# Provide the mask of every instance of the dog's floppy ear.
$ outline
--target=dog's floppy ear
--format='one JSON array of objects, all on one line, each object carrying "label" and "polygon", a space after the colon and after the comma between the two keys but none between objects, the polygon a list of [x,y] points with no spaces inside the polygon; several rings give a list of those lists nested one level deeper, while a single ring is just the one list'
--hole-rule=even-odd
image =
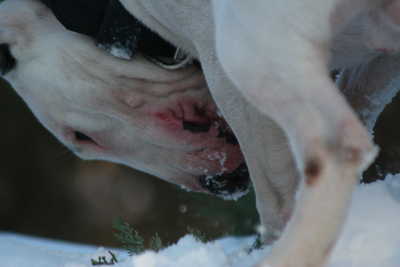
[{"label": "dog's floppy ear", "polygon": [[40,20],[46,20],[51,12],[45,5],[38,1],[28,0],[7,0],[0,4],[0,44],[8,44],[13,45],[18,42],[24,41],[33,38],[31,28],[37,26],[40,22]]},{"label": "dog's floppy ear", "polygon": [[21,7],[17,8],[16,3],[17,1],[6,1],[0,5],[0,75],[6,75],[9,71],[13,69],[16,64],[16,59],[12,55],[10,51],[10,45],[16,44],[18,42],[18,38],[23,38],[21,32],[23,32],[22,28],[24,28],[25,24],[21,18],[18,11]]},{"label": "dog's floppy ear", "polygon": [[[33,29],[33,27],[40,28],[41,24],[46,23],[50,23],[49,16],[51,16],[51,12],[45,5],[38,1],[28,0],[9,0],[0,4],[0,75],[5,75],[15,67],[17,63],[16,57],[17,59],[21,51],[26,51],[26,50],[35,38],[38,38],[39,32]],[[45,29],[48,30],[49,26]]]}]

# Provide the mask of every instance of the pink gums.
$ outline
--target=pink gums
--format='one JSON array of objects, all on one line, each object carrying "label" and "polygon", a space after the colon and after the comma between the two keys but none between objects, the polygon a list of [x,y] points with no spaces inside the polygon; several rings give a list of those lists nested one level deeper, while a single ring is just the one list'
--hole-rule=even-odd
[{"label": "pink gums", "polygon": [[[190,101],[185,101],[174,105],[174,108],[169,107],[154,113],[157,123],[163,129],[160,129],[163,133],[181,142],[187,144],[196,151],[187,155],[187,160],[194,169],[200,174],[228,173],[234,171],[240,164],[246,162],[238,144],[233,142],[228,142],[226,137],[221,137],[219,132],[224,131],[231,139],[235,139],[233,132],[224,118],[219,115],[219,111],[214,103],[210,103],[205,105],[198,105],[194,104]],[[201,131],[196,132],[192,130],[184,129],[184,122],[192,124],[199,127]]]}]

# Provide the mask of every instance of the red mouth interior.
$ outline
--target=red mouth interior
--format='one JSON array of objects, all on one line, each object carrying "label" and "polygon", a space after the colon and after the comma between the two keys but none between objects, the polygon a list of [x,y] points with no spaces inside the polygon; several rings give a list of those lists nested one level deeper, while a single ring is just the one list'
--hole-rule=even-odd
[{"label": "red mouth interior", "polygon": [[197,162],[199,169],[208,170],[208,173],[199,173],[199,175],[203,174],[210,175],[228,173],[235,171],[245,160],[240,148],[239,144],[232,130],[213,101],[203,102],[200,101],[196,102],[192,100],[184,100],[180,99],[178,103],[158,111],[154,114],[158,121],[157,124],[162,126],[161,131],[181,143],[186,143],[188,147],[199,150],[204,149],[195,156],[191,155],[190,162]]}]

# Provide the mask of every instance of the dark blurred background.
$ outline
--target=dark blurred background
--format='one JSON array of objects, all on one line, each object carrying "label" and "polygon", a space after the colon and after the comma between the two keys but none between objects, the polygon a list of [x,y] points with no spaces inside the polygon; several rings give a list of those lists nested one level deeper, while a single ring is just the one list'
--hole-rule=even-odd
[{"label": "dark blurred background", "polygon": [[[23,101],[4,81],[0,80],[0,231],[11,231],[27,234],[105,246],[122,246],[113,236],[112,219],[119,214],[124,222],[129,222],[145,240],[146,247],[151,237],[157,232],[164,242],[174,242],[187,233],[187,226],[198,228],[212,238],[233,234],[242,235],[253,233],[258,220],[252,192],[236,202],[225,201],[217,197],[187,192],[176,186],[130,168],[100,161],[83,161],[73,155],[39,124]],[[375,131],[376,141],[381,147],[381,154],[364,176],[365,181],[372,181],[377,178],[382,178],[389,172],[398,173],[400,164],[400,127],[399,118],[400,100],[398,96],[393,103],[387,107],[377,124]]]}]

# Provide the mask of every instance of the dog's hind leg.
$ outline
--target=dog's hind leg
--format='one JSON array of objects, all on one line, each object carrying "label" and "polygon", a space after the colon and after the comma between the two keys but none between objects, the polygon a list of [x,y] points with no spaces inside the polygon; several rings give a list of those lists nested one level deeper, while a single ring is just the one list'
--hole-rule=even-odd
[{"label": "dog's hind leg", "polygon": [[364,123],[371,134],[373,133],[373,128],[378,117],[388,103],[389,104],[400,88],[400,55],[395,56],[387,54],[384,54],[364,64],[360,65],[342,70],[342,71],[337,81],[339,87],[349,103],[358,115],[360,119]]}]

